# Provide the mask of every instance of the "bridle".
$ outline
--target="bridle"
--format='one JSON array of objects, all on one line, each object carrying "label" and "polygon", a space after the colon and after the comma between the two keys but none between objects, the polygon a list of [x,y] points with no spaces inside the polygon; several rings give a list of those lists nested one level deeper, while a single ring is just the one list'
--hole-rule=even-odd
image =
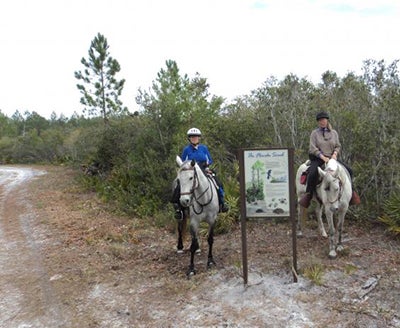
[{"label": "bridle", "polygon": [[[181,192],[180,195],[190,195],[192,201],[193,198],[200,207],[200,211],[198,213],[195,209],[195,206],[192,204],[193,211],[197,214],[203,213],[202,212],[204,207],[208,205],[212,202],[214,195],[212,188],[212,181],[208,178],[207,177],[208,182],[208,186],[207,187],[201,194],[196,196],[195,192],[199,187],[200,186],[198,173],[195,166],[191,166],[189,167],[185,167],[181,168],[181,171],[192,171],[193,169],[193,183],[191,188],[190,191],[186,192]],[[202,202],[200,201],[206,194],[210,189],[211,187],[211,196],[208,201]]]},{"label": "bridle", "polygon": [[327,201],[331,204],[335,203],[336,202],[340,202],[341,196],[342,198],[343,188],[343,183],[340,177],[334,177],[331,173],[331,171],[329,171],[326,173],[331,175],[330,176],[335,180],[339,180],[339,191],[337,195],[336,199],[332,200],[329,200],[327,196]]}]

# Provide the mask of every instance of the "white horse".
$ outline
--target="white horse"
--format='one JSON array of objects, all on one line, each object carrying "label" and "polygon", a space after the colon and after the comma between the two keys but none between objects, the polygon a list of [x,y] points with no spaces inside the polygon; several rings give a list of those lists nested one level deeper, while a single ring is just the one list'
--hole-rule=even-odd
[{"label": "white horse", "polygon": [[[208,223],[209,227],[208,234],[208,242],[209,248],[207,265],[208,269],[215,265],[212,253],[214,229],[219,208],[219,204],[217,190],[215,182],[210,178],[206,176],[195,161],[186,161],[184,163],[178,155],[175,160],[179,167],[177,178],[180,184],[180,203],[184,208],[189,209],[190,223],[190,231],[192,240],[190,248],[191,255],[189,268],[187,273],[188,277],[197,273],[194,266],[194,255],[199,248],[198,233],[200,222],[204,221]],[[178,239],[182,240],[182,229],[178,230],[180,235]]]},{"label": "white horse", "polygon": [[[352,186],[350,176],[346,168],[334,159],[330,159],[326,165],[324,170],[319,167],[318,169],[320,180],[312,199],[317,202],[316,209],[316,214],[318,221],[318,225],[320,232],[323,237],[328,237],[322,219],[322,210],[325,209],[325,216],[328,223],[329,233],[329,258],[336,258],[337,254],[336,251],[340,252],[343,251],[342,238],[342,233],[345,216],[348,209],[352,193]],[[303,163],[297,171],[296,178],[296,190],[297,191],[298,203],[306,191],[306,185],[300,184],[300,178],[302,173],[307,170],[307,163]],[[297,226],[298,236],[302,236],[301,224],[301,220],[306,210],[302,206],[298,205],[298,219]],[[338,234],[336,239],[334,220],[334,215],[337,215],[337,223],[336,227]]]}]

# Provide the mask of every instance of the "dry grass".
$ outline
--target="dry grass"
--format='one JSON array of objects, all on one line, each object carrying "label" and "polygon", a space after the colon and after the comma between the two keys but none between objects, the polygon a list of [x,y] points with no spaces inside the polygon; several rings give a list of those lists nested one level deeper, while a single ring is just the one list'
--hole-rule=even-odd
[{"label": "dry grass", "polygon": [[[103,309],[110,307],[109,300],[96,299],[99,304],[85,298],[92,293],[94,286],[110,286],[119,293],[110,296],[114,302],[127,303],[131,311],[131,324],[135,316],[150,327],[155,321],[145,311],[144,306],[164,309],[166,317],[173,320],[177,307],[187,305],[187,300],[207,294],[210,288],[205,282],[223,272],[225,280],[242,277],[241,234],[239,223],[229,233],[215,236],[214,254],[217,265],[217,270],[206,271],[206,240],[202,240],[203,253],[195,258],[199,270],[196,279],[187,280],[185,274],[189,260],[187,249],[190,240],[185,241],[186,252],[181,256],[175,254],[176,241],[175,222],[172,216],[170,224],[165,224],[165,218],[137,218],[120,215],[113,211],[94,194],[83,190],[75,182],[76,173],[68,168],[58,167],[45,167],[49,174],[34,181],[31,186],[33,204],[40,219],[38,223],[47,233],[48,239],[43,247],[46,260],[46,269],[51,277],[61,273],[62,279],[54,280],[54,285],[68,311],[75,314],[74,320],[86,327],[100,327],[102,320],[93,308]],[[327,289],[323,299],[330,306],[327,313],[314,313],[316,322],[326,327],[333,327],[338,321],[349,323],[371,317],[371,313],[379,317],[379,324],[400,310],[398,303],[391,309],[385,306],[386,302],[396,302],[387,296],[400,289],[400,283],[394,279],[399,273],[400,258],[399,245],[384,235],[378,226],[373,230],[346,222],[351,240],[345,242],[346,251],[333,261],[328,258],[328,241],[318,236],[316,222],[309,220],[304,230],[305,236],[297,240],[298,264],[301,279],[307,279],[320,288]],[[289,275],[292,262],[291,225],[286,219],[273,221],[269,220],[251,221],[247,224],[248,258],[250,268],[264,275]],[[359,284],[369,277],[361,275],[386,274],[378,290],[368,299],[355,306],[340,301],[347,292],[341,289],[343,285]],[[296,301],[310,305],[321,300],[318,295],[305,291],[296,295]],[[325,275],[336,271],[342,272],[345,277],[339,282],[325,281]],[[217,319],[209,316],[210,323]]]}]

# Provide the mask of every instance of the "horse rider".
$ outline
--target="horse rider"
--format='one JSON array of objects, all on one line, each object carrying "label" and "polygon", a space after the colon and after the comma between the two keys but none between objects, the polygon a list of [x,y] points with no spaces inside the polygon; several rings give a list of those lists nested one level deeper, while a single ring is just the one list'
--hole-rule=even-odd
[{"label": "horse rider", "polygon": [[[202,135],[200,130],[194,127],[187,130],[187,137],[190,143],[184,147],[181,157],[182,161],[191,160],[195,160],[201,169],[208,175],[212,175],[214,179],[218,186],[218,196],[220,208],[220,212],[227,212],[229,209],[225,203],[224,198],[224,189],[222,184],[215,174],[209,167],[213,162],[213,161],[207,146],[200,143],[200,139]],[[178,181],[171,200],[173,204],[175,211],[175,215],[176,219],[183,219],[183,213],[182,208],[179,201],[180,193],[180,186]]]},{"label": "horse rider", "polygon": [[[333,129],[329,121],[329,114],[323,110],[316,115],[316,119],[318,123],[318,128],[313,130],[310,135],[309,156],[311,163],[308,169],[306,192],[299,202],[301,206],[308,208],[313,195],[316,191],[316,187],[318,183],[318,168],[329,161],[330,158],[337,160],[341,147],[337,131]],[[353,188],[353,183],[352,185],[352,197],[350,201],[350,205],[356,205],[360,204],[360,200],[359,196]],[[351,183],[353,174],[352,169],[347,165],[342,162],[340,162],[348,171],[350,175]]]}]

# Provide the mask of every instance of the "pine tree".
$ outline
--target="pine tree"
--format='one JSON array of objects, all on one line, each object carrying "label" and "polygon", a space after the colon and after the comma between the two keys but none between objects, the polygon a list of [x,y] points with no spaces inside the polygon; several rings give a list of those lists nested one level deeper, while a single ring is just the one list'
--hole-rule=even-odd
[{"label": "pine tree", "polygon": [[104,36],[99,33],[92,41],[88,52],[89,56],[88,60],[82,57],[81,62],[85,68],[83,72],[79,71],[75,72],[75,77],[84,84],[76,84],[82,95],[80,101],[85,107],[83,112],[91,116],[96,116],[101,115],[106,126],[110,116],[126,113],[127,109],[119,98],[121,95],[125,81],[124,79],[119,81],[114,77],[120,70],[120,66],[117,60],[113,59],[108,51],[109,47],[107,40]]}]

